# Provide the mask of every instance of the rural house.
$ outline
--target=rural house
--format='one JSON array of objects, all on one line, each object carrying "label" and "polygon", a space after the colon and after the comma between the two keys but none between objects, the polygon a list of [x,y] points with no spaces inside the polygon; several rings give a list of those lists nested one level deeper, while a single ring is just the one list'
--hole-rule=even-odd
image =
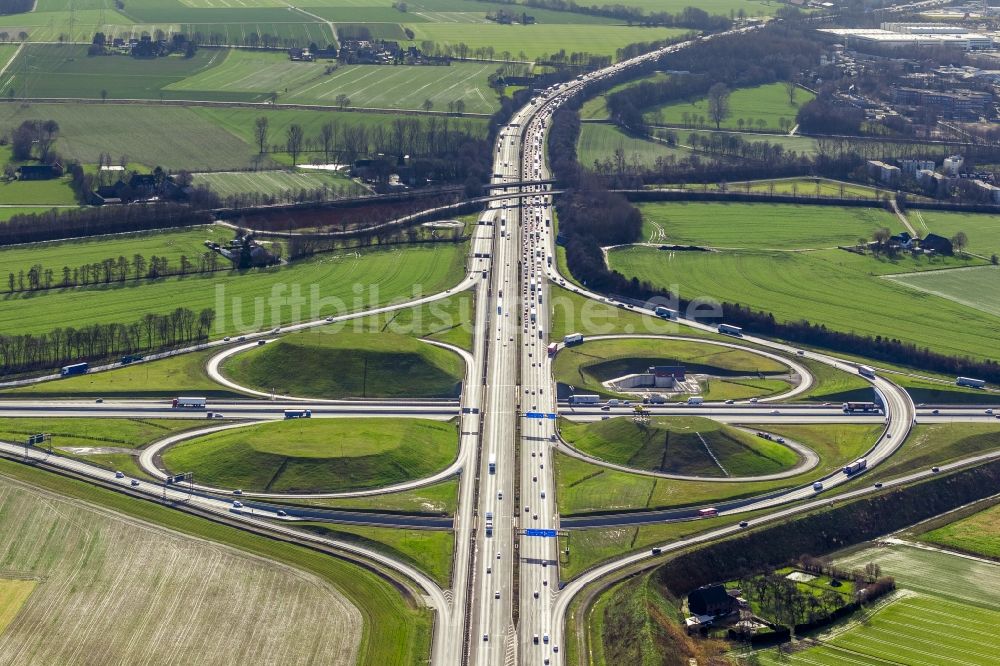
[{"label": "rural house", "polygon": [[726,589],[723,584],[711,584],[699,588],[688,594],[688,605],[691,613],[700,616],[706,615],[717,616],[727,615],[738,609],[738,602]]}]

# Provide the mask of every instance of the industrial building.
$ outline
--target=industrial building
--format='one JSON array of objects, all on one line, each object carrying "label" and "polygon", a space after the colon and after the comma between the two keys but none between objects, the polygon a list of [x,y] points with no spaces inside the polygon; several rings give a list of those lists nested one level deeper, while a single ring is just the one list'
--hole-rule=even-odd
[{"label": "industrial building", "polygon": [[968,51],[991,49],[994,45],[992,36],[979,33],[970,32],[962,27],[936,24],[883,23],[879,29],[861,29],[839,28],[821,29],[820,32],[834,35],[843,40],[848,47],[863,51],[867,48],[876,47],[880,48],[925,47],[950,47]]}]

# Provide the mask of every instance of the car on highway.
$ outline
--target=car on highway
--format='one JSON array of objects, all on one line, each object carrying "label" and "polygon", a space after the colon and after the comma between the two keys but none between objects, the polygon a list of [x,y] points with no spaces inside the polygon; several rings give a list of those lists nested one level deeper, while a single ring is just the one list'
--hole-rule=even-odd
[{"label": "car on highway", "polygon": [[932,473],[936,473],[940,472],[940,468],[936,466],[935,466],[931,468]]},{"label": "car on highway", "polygon": [[540,598],[539,597],[539,592],[537,589],[533,591],[533,597],[536,599]]},{"label": "car on highway", "polygon": [[744,528],[748,527],[749,523],[746,521],[742,521],[739,523],[739,527]]},{"label": "car on highway", "polygon": [[502,500],[503,498],[503,494],[502,492],[498,492],[497,494],[497,498],[498,500]]},{"label": "car on highway", "polygon": [[498,600],[501,598],[501,594],[499,590],[498,589],[495,593],[494,598]]},{"label": "car on highway", "polygon": [[115,474],[115,478],[124,478],[124,473],[120,471],[116,471]]},{"label": "car on highway", "polygon": [[282,517],[287,517],[288,513],[284,510],[278,510],[276,513],[277,516]]},{"label": "car on highway", "polygon": [[232,493],[234,495],[242,495],[243,493],[242,489],[235,489],[237,490],[233,490]]},{"label": "car on highway", "polygon": [[138,480],[134,479],[132,479],[131,482],[131,486],[136,487],[140,485],[140,483]]},{"label": "car on highway", "polygon": [[727,399],[724,404],[728,405],[732,405],[736,403],[735,402],[733,399]]},{"label": "car on highway", "polygon": [[97,398],[94,403],[101,404],[104,402],[103,398]]},{"label": "car on highway", "polygon": [[883,487],[883,483],[881,482],[876,482],[873,486],[877,489],[879,489]]},{"label": "car on highway", "polygon": [[242,508],[243,504],[239,501],[238,500],[234,500],[232,504],[233,509],[234,508]]},{"label": "car on highway", "polygon": [[488,633],[484,633],[483,636],[483,641],[487,641],[489,640],[489,636]]},{"label": "car on highway", "polygon": [[823,486],[824,487],[822,482],[815,482],[812,487],[813,487],[813,490],[818,492],[819,491],[823,490]]}]

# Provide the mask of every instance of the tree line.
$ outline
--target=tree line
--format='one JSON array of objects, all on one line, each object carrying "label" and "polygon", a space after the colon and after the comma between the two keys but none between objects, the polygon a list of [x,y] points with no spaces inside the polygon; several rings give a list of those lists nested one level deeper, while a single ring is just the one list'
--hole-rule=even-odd
[{"label": "tree line", "polygon": [[9,272],[7,278],[8,294],[103,284],[122,283],[129,281],[160,278],[177,275],[181,276],[206,273],[232,268],[228,261],[220,266],[220,255],[212,250],[192,257],[181,255],[173,266],[169,258],[155,255],[148,257],[138,253],[129,258],[121,255],[116,258],[110,257],[99,261],[83,263],[77,266],[64,265],[60,270],[46,267],[39,263],[34,264],[26,270],[20,269],[17,273]]},{"label": "tree line", "polygon": [[45,333],[36,334],[0,335],[0,375],[54,368],[70,362],[103,361],[129,354],[157,352],[207,339],[217,315],[213,309],[207,308],[197,313],[187,308],[177,308],[171,312],[164,314],[149,313],[134,322],[120,323],[91,324],[80,327],[59,327]]},{"label": "tree line", "polygon": [[150,203],[125,206],[99,207],[61,211],[54,209],[46,212],[14,215],[4,224],[0,225],[0,246],[76,237],[90,236],[207,224],[213,220],[208,212],[196,210],[191,207],[175,203]]}]

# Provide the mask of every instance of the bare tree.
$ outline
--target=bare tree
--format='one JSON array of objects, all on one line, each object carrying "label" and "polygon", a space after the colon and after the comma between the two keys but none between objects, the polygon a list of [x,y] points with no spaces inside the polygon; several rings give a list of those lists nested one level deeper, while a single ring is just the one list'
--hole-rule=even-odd
[{"label": "bare tree", "polygon": [[287,152],[292,156],[292,165],[295,166],[297,162],[297,159],[302,150],[303,145],[304,133],[301,125],[294,123],[288,127],[286,135],[286,146]]},{"label": "bare tree", "polygon": [[958,231],[951,239],[954,252],[961,254],[968,247],[968,238],[964,231]]},{"label": "bare tree", "polygon": [[794,105],[797,89],[797,84],[792,78],[784,82],[785,90],[788,97],[789,105]]},{"label": "bare tree", "polygon": [[267,116],[261,116],[256,119],[255,123],[254,132],[255,138],[259,148],[259,154],[263,154],[266,150],[269,124]]},{"label": "bare tree", "polygon": [[335,138],[335,129],[332,122],[327,122],[321,127],[320,136],[320,141],[324,155],[324,160],[326,164],[330,164],[330,155],[333,149]]},{"label": "bare tree", "polygon": [[719,129],[722,121],[729,117],[730,113],[729,101],[730,91],[726,85],[722,83],[716,83],[709,89],[708,96],[708,113],[710,118],[716,124],[716,128]]}]

